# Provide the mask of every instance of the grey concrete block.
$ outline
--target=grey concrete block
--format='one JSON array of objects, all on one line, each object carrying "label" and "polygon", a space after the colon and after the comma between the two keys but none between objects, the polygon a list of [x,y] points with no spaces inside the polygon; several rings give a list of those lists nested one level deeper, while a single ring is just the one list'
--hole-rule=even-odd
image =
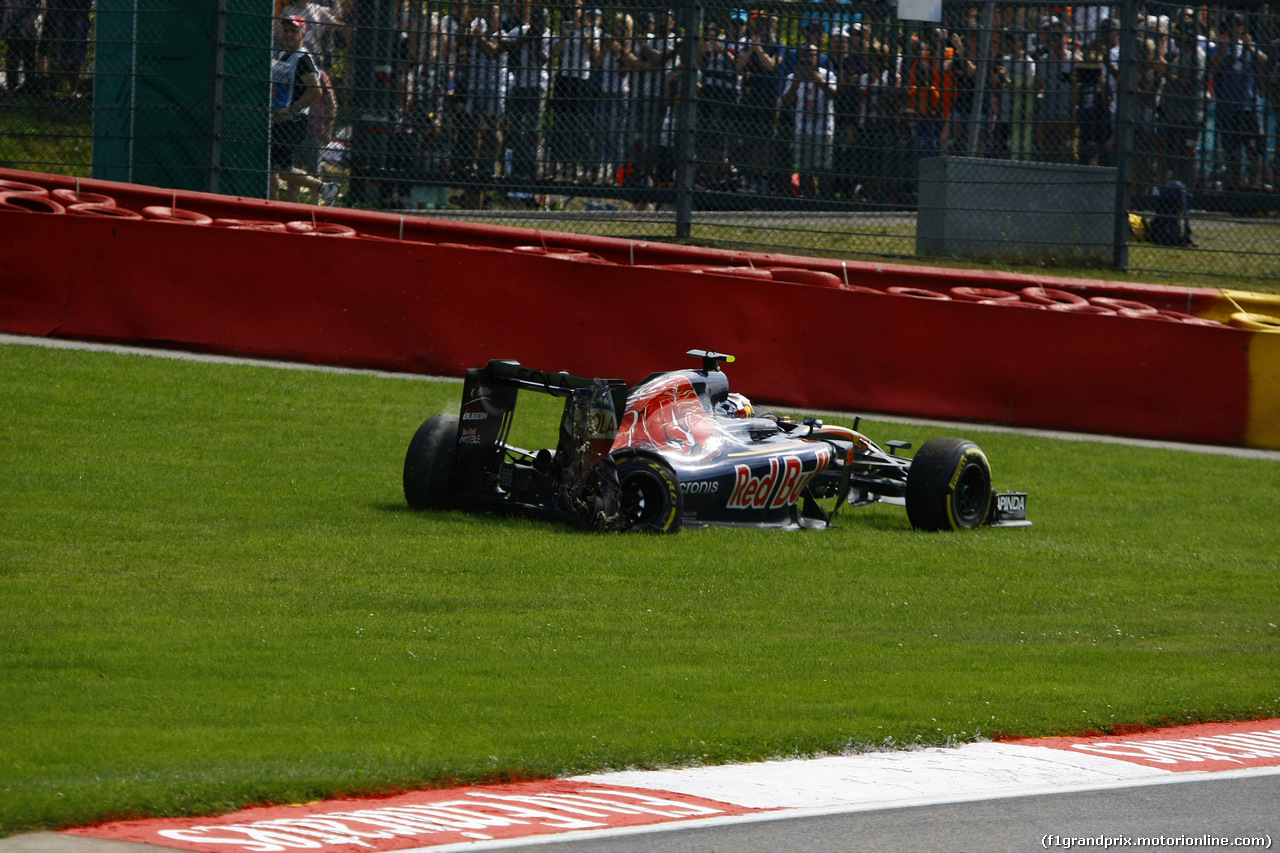
[{"label": "grey concrete block", "polygon": [[946,157],[919,161],[919,196],[916,248],[917,255],[1024,261],[1049,259],[1104,264],[1112,260],[1115,229],[1115,168],[968,158]]}]

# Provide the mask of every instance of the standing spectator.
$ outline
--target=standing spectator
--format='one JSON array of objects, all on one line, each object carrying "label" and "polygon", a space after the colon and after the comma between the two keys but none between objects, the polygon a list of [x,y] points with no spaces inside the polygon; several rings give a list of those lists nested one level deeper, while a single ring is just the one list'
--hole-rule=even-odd
[{"label": "standing spectator", "polygon": [[592,9],[584,9],[584,29],[587,35],[591,60],[588,67],[587,95],[589,102],[586,106],[584,120],[587,130],[586,144],[588,152],[589,182],[597,182],[601,179],[600,170],[602,153],[597,135],[598,112],[598,104],[601,97],[601,79],[599,71],[599,64],[602,57],[604,30],[604,13],[599,7]]},{"label": "standing spectator", "polygon": [[1009,52],[1001,65],[1002,77],[1001,120],[1007,122],[1009,142],[1009,159],[1021,161],[1031,160],[1033,156],[1035,107],[1038,93],[1038,82],[1035,59],[1026,52],[1025,34],[1016,26],[1005,33]]},{"label": "standing spectator", "polygon": [[742,127],[748,150],[746,179],[748,191],[762,193],[769,192],[769,171],[772,166],[776,134],[777,103],[782,90],[781,72],[784,49],[778,38],[778,18],[761,12],[751,16],[747,41],[738,58],[738,66],[743,75],[742,111]]},{"label": "standing spectator", "polygon": [[541,177],[539,165],[539,136],[544,115],[544,106],[549,87],[550,35],[546,25],[547,13],[544,7],[527,2],[522,9],[522,24],[508,34],[512,78],[508,106],[508,139],[512,153],[512,176],[521,180],[535,180]]},{"label": "standing spectator", "polygon": [[[1106,158],[1106,146],[1111,134],[1111,125],[1109,107],[1109,95],[1104,67],[1105,51],[1100,41],[1094,39],[1085,48],[1082,58],[1076,65],[1074,87],[1077,99],[1076,113],[1079,132],[1077,160],[1080,165],[1104,165]],[[1102,23],[1106,26],[1111,19],[1103,19]]]},{"label": "standing spectator", "polygon": [[829,67],[828,57],[822,53],[822,47],[824,32],[822,19],[815,15],[805,19],[802,23],[799,35],[799,46],[786,52],[782,70],[784,78],[792,73],[805,46],[812,44],[819,48],[819,67],[825,68]]},{"label": "standing spectator", "polygon": [[858,133],[863,120],[863,92],[868,69],[866,56],[861,49],[861,23],[838,25],[830,34],[830,63],[837,82],[838,92],[835,108],[835,136],[834,173],[829,190],[846,199],[853,199],[859,185],[858,177],[863,171],[857,161]]},{"label": "standing spectator", "polygon": [[739,78],[735,68],[737,45],[729,36],[720,34],[719,28],[710,21],[705,27],[700,56],[700,66],[702,70],[702,87],[697,120],[698,157],[704,170],[702,178],[706,185],[713,187],[725,187],[728,165],[728,149],[732,123],[737,120],[736,111],[740,89]]},{"label": "standing spectator", "polygon": [[463,176],[468,172],[473,154],[471,148],[474,132],[465,108],[467,100],[469,68],[467,37],[473,16],[468,2],[462,0],[454,3],[449,14],[440,21],[444,52],[441,70],[444,112],[444,131],[450,172]]},{"label": "standing spectator", "polygon": [[1164,82],[1165,62],[1155,38],[1140,39],[1138,44],[1137,87],[1134,98],[1134,122],[1135,128],[1133,172],[1134,192],[1141,192],[1147,187],[1158,186],[1160,181],[1157,166],[1161,159],[1160,144],[1161,140],[1156,123]]},{"label": "standing spectator", "polygon": [[583,22],[582,0],[575,0],[562,23],[559,37],[552,45],[552,56],[559,60],[551,102],[554,117],[553,150],[563,178],[571,181],[582,180],[588,156],[591,112],[590,71],[594,52],[589,33]]},{"label": "standing spectator", "polygon": [[1096,50],[1099,43],[1109,47],[1108,41],[1110,25],[1106,23],[1110,18],[1110,6],[1077,6],[1072,9],[1072,19],[1071,34],[1074,41],[1084,54],[1088,54],[1091,49]]},{"label": "standing spectator", "polygon": [[1118,93],[1121,78],[1120,59],[1120,22],[1115,18],[1106,18],[1102,23],[1103,42],[1106,46],[1103,55],[1103,69],[1107,84],[1109,125],[1108,130],[1108,137],[1105,143],[1101,165],[1114,166],[1116,161],[1116,119],[1119,101]]},{"label": "standing spectator", "polygon": [[1003,159],[1009,159],[1012,134],[1012,90],[1011,86],[1014,45],[1017,37],[1013,31],[1006,31],[999,34],[1000,51],[991,68],[990,88],[993,105],[993,125],[991,143],[991,151],[993,156]]},{"label": "standing spectator", "polygon": [[[747,54],[750,42],[749,27],[749,15],[745,10],[737,9],[730,13],[726,41],[732,47],[730,52],[732,68],[738,79],[737,104],[741,106],[746,80]],[[737,180],[731,187],[736,190],[741,189],[745,181],[748,157],[746,140],[742,132],[742,115],[739,109],[733,109],[733,119],[728,126],[727,157],[731,171],[737,174]]]},{"label": "standing spectator", "polygon": [[798,56],[795,72],[788,76],[781,100],[782,107],[794,110],[794,154],[799,174],[801,195],[818,198],[823,190],[819,176],[828,174],[832,170],[835,126],[835,102],[838,92],[835,75],[819,65],[819,52],[816,45],[811,44],[802,48]]},{"label": "standing spectator", "polygon": [[1205,52],[1199,43],[1194,14],[1181,16],[1173,25],[1173,40],[1167,64],[1167,74],[1161,107],[1161,130],[1167,167],[1161,177],[1181,181],[1188,190],[1196,189],[1198,143],[1204,128],[1206,61]]},{"label": "standing spectator", "polygon": [[1052,16],[1045,34],[1045,51],[1037,65],[1041,98],[1037,133],[1041,160],[1054,163],[1075,162],[1075,129],[1073,115],[1077,102],[1075,65],[1077,58],[1057,18]]},{"label": "standing spectator", "polygon": [[[321,96],[306,109],[307,117],[306,137],[295,154],[295,165],[300,165],[308,174],[322,179],[321,174],[324,153],[333,135],[338,105],[328,72],[318,67],[315,73]],[[300,187],[296,182],[290,185],[290,201],[297,201]],[[326,201],[331,204],[336,202],[336,194]]]},{"label": "standing spectator", "polygon": [[1207,69],[1213,73],[1217,131],[1227,164],[1227,185],[1231,190],[1251,186],[1258,187],[1261,182],[1261,153],[1259,143],[1261,131],[1258,112],[1258,82],[1267,71],[1267,56],[1259,50],[1246,30],[1243,16],[1238,11],[1227,14],[1223,34],[1215,44]]},{"label": "standing spectator", "polygon": [[290,16],[280,20],[279,47],[273,54],[271,72],[272,87],[271,96],[272,117],[270,155],[273,177],[269,185],[269,197],[274,200],[278,198],[280,181],[316,193],[323,205],[332,205],[338,196],[337,183],[325,183],[299,167],[299,149],[307,136],[308,108],[322,96],[315,66],[303,45],[306,26],[300,16]]},{"label": "standing spectator", "polygon": [[442,90],[440,73],[443,67],[444,43],[440,12],[428,10],[424,5],[414,5],[409,8],[418,14],[410,16],[407,25],[410,37],[409,46],[410,69],[407,75],[406,86],[408,97],[408,109],[415,127],[423,129],[430,127],[433,133],[438,129]]},{"label": "standing spectator", "polygon": [[681,83],[680,76],[681,62],[678,54],[667,77],[663,97],[665,112],[661,132],[659,138],[659,154],[656,169],[655,186],[673,186],[676,175],[676,165],[675,150],[677,146],[677,127],[679,123],[675,116],[681,105]]},{"label": "standing spectator", "polygon": [[1266,111],[1263,118],[1263,126],[1266,137],[1264,141],[1264,155],[1267,159],[1262,190],[1273,191],[1280,176],[1280,91],[1280,62],[1275,61],[1280,55],[1280,7],[1273,3],[1265,6],[1257,40],[1258,46],[1269,58],[1263,93],[1263,100]]},{"label": "standing spectator", "polygon": [[876,109],[880,116],[877,121],[878,150],[880,155],[880,183],[876,195],[884,202],[895,205],[907,202],[907,196],[911,192],[919,158],[918,139],[912,127],[907,89],[899,85],[881,85],[876,100]]},{"label": "standing spectator", "polygon": [[628,160],[627,142],[632,70],[640,63],[633,50],[634,24],[630,15],[619,13],[615,16],[613,34],[603,41],[598,61],[600,89],[597,129],[597,142],[600,164],[599,180],[606,184],[613,183],[615,174]]},{"label": "standing spectator", "polygon": [[493,4],[487,17],[478,17],[472,21],[468,31],[470,44],[468,92],[466,110],[475,130],[472,173],[485,181],[493,179],[502,148],[502,119],[505,113],[508,77],[507,66],[508,55],[504,43],[499,6]]},{"label": "standing spectator", "polygon": [[652,185],[657,179],[656,171],[661,151],[660,139],[665,111],[663,96],[667,74],[676,53],[676,39],[671,27],[672,13],[664,10],[647,18],[646,36],[636,51],[638,65],[633,73],[632,100],[633,125],[638,152],[637,181],[641,186]]},{"label": "standing spectator", "polygon": [[37,73],[37,62],[41,0],[0,0],[6,5],[0,6],[0,39],[5,45],[3,70],[6,90],[14,93],[24,90]]},{"label": "standing spectator", "polygon": [[965,154],[969,151],[970,140],[975,132],[981,130],[982,116],[977,104],[977,78],[978,72],[977,55],[979,38],[975,24],[962,32],[953,32],[951,36],[954,53],[952,64],[952,79],[955,92],[952,104],[951,137],[952,141],[951,152]]},{"label": "standing spectator", "polygon": [[948,31],[937,26],[929,31],[927,44],[921,44],[909,68],[909,82],[912,107],[916,117],[920,148],[927,155],[946,149],[949,139],[948,124],[954,88],[951,72],[954,49],[947,44]]},{"label": "standing spectator", "polygon": [[91,0],[45,0],[45,11],[42,33],[47,70],[53,75],[53,86],[56,93],[65,79],[67,88],[63,95],[70,99],[78,98],[80,82],[88,52]]}]

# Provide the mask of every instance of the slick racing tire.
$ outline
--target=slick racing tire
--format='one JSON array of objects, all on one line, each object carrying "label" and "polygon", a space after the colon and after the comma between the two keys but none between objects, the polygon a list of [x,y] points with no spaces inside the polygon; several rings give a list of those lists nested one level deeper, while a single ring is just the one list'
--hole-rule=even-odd
[{"label": "slick racing tire", "polygon": [[673,533],[679,531],[682,523],[683,497],[675,471],[664,461],[652,456],[624,453],[614,457],[620,493],[620,512],[626,531]]},{"label": "slick racing tire", "polygon": [[981,525],[987,518],[992,495],[990,466],[983,452],[975,443],[959,438],[935,438],[926,442],[916,454],[909,468],[905,495],[908,518],[914,528],[929,531],[972,529]]},{"label": "slick racing tire", "polygon": [[459,431],[459,416],[450,414],[432,416],[422,424],[411,441],[405,459],[403,475],[403,486],[407,504],[414,510],[438,509],[450,505],[452,497],[450,483],[454,453]]}]

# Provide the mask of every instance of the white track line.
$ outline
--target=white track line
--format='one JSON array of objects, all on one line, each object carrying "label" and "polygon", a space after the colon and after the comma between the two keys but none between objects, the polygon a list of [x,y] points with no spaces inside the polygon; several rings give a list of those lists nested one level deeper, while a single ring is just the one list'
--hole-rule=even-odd
[{"label": "white track line", "polygon": [[295,362],[258,359],[155,348],[149,348],[51,338],[0,333],[0,345],[27,345],[49,348],[152,357],[213,364],[235,365],[370,376],[382,378],[424,381],[462,382],[461,377],[434,376],[422,374],[350,368]]}]

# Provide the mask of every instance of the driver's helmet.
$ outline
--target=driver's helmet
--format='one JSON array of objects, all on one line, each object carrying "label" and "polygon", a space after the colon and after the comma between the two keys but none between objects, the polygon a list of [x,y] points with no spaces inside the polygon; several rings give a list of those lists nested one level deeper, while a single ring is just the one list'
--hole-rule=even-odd
[{"label": "driver's helmet", "polygon": [[737,392],[728,394],[726,399],[715,406],[716,414],[726,417],[735,418],[751,418],[753,414],[753,407],[749,399]]}]

